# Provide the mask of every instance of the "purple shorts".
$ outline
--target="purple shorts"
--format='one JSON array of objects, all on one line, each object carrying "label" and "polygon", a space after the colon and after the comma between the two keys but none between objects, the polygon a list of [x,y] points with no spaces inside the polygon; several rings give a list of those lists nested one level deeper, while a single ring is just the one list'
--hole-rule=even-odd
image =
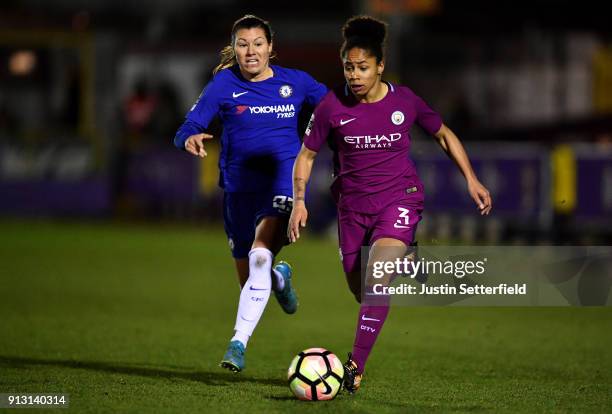
[{"label": "purple shorts", "polygon": [[361,261],[361,246],[370,246],[377,240],[381,238],[391,238],[399,240],[410,246],[414,241],[417,224],[421,219],[424,198],[422,192],[418,191],[404,196],[400,199],[389,204],[376,214],[366,214],[338,209],[338,227],[340,251],[340,255],[344,271],[348,272],[360,271]]}]

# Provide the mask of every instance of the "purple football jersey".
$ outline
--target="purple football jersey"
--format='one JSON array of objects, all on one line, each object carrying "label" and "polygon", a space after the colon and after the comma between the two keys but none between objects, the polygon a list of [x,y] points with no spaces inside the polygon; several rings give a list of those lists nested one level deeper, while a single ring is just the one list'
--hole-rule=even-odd
[{"label": "purple football jersey", "polygon": [[415,186],[422,192],[422,186],[413,162],[409,159],[410,147],[410,129],[415,123],[432,135],[439,131],[442,124],[441,117],[418,96],[408,88],[387,83],[389,90],[383,99],[374,103],[359,103],[346,86],[330,91],[316,108],[304,138],[304,146],[317,153],[329,136],[336,151],[339,164],[338,175],[331,188],[340,208],[346,210],[369,214],[375,214],[390,203],[406,195],[406,191]]}]

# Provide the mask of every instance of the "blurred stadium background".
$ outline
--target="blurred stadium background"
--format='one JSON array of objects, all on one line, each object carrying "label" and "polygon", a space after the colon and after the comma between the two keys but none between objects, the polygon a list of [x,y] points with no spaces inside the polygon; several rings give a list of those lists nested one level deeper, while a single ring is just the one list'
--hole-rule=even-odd
[{"label": "blurred stadium background", "polygon": [[417,236],[423,245],[455,241],[494,244],[612,244],[612,30],[602,2],[527,1],[375,0],[334,1],[182,0],[1,0],[0,5],[0,359],[0,392],[67,392],[76,412],[200,412],[321,412],[609,412],[612,405],[612,314],[609,307],[520,308],[395,307],[371,357],[363,391],[354,398],[342,394],[332,405],[299,405],[290,394],[283,376],[292,356],[304,347],[325,346],[344,358],[353,340],[356,306],[343,281],[337,251],[334,209],[329,193],[331,153],[320,154],[310,189],[310,235],[281,253],[295,267],[301,310],[289,319],[272,300],[249,348],[248,370],[236,377],[217,367],[232,329],[239,292],[221,222],[221,192],[217,185],[218,143],[213,141],[203,162],[171,146],[175,130],[209,78],[234,19],[250,12],[270,20],[276,33],[277,63],[306,70],[329,87],[343,81],[338,54],[341,24],[352,14],[370,13],[391,22],[386,79],[406,83],[437,109],[466,145],[476,170],[494,195],[494,215],[480,219],[452,162],[420,131],[414,130],[413,156],[427,188],[426,212]]},{"label": "blurred stadium background", "polygon": [[[494,216],[479,221],[456,168],[431,141],[415,130],[414,156],[427,190],[426,216],[419,230],[419,240],[428,241],[459,239],[468,242],[507,243],[609,244],[612,240],[612,40],[609,21],[595,1],[572,2],[545,0],[510,2],[427,0],[385,0],[289,2],[232,0],[124,0],[120,2],[100,0],[4,0],[0,5],[0,215],[8,220],[21,217],[207,222],[221,220],[216,142],[205,161],[196,160],[172,147],[173,133],[207,81],[235,18],[251,12],[270,20],[276,32],[277,63],[306,70],[329,87],[343,81],[338,56],[341,23],[350,15],[369,12],[391,23],[386,79],[408,84],[437,110],[465,143],[476,169],[495,197]],[[330,179],[328,153],[319,160],[310,192],[313,230],[334,234],[334,211],[327,189]]]}]

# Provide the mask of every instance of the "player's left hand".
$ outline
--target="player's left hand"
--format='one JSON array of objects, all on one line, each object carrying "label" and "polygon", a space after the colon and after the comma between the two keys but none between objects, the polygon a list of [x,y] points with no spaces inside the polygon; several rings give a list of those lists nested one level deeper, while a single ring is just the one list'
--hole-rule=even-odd
[{"label": "player's left hand", "polygon": [[481,215],[488,215],[492,208],[492,200],[489,192],[477,179],[468,180],[468,191],[470,195],[477,205]]},{"label": "player's left hand", "polygon": [[288,223],[288,227],[287,234],[288,238],[291,243],[295,243],[300,236],[300,227],[305,228],[308,216],[308,212],[305,206],[304,201],[298,202],[294,202],[292,212]]}]

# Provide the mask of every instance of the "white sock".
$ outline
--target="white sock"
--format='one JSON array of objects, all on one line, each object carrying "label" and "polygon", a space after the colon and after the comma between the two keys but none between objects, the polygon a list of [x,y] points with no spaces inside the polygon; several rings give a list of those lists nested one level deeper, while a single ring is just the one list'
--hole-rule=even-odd
[{"label": "white sock", "polygon": [[242,289],[240,297],[235,327],[236,334],[233,339],[235,338],[246,344],[242,339],[246,338],[246,341],[251,336],[261,317],[265,308],[271,292],[271,271],[273,259],[273,255],[268,249],[262,248],[254,248],[249,253],[249,278]]},{"label": "white sock", "polygon": [[239,340],[244,346],[246,348],[248,341],[250,337],[249,335],[243,332],[237,331],[235,331],[235,333],[233,337],[232,336],[231,341]]},{"label": "white sock", "polygon": [[281,291],[283,290],[285,285],[285,281],[281,273],[274,269],[272,269],[272,274],[275,279],[275,283],[273,285],[273,289],[276,291]]}]

